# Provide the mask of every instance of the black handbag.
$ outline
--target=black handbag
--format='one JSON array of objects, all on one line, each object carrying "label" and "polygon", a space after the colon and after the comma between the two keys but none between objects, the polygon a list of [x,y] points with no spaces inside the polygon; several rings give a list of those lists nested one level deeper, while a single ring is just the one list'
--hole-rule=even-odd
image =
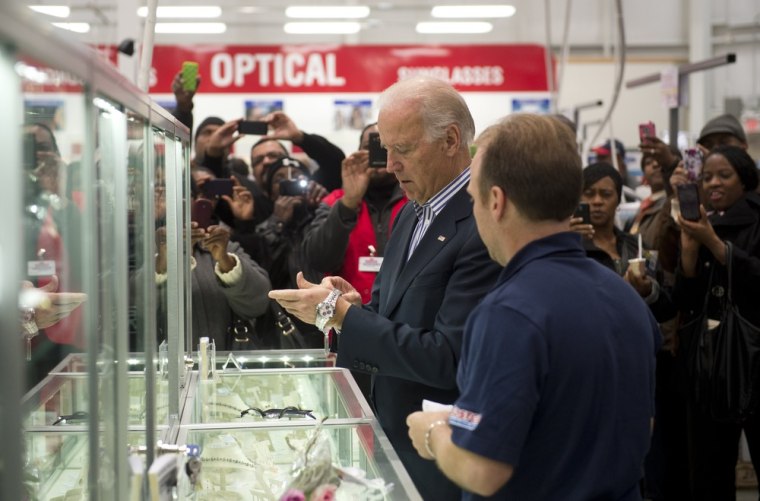
[{"label": "black handbag", "polygon": [[299,349],[306,348],[302,335],[298,327],[276,301],[270,299],[268,310],[252,322],[247,321],[233,312],[232,318],[227,330],[226,343],[225,349],[231,351],[258,350],[291,349]]},{"label": "black handbag", "polygon": [[721,296],[719,286],[712,283],[716,273],[712,270],[708,282],[709,286],[702,312],[696,318],[685,324],[679,330],[679,337],[686,348],[687,369],[694,401],[703,411],[717,421],[741,423],[757,411],[760,400],[760,328],[752,324],[740,314],[732,296],[732,262],[733,246],[729,241],[726,245],[726,258],[728,277],[719,323],[712,327],[708,321],[708,307],[711,296]]}]

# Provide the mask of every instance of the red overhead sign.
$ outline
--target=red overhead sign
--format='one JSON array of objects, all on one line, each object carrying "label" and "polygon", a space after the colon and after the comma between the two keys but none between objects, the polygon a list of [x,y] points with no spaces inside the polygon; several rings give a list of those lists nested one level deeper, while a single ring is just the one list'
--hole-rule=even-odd
[{"label": "red overhead sign", "polygon": [[415,74],[426,74],[447,80],[460,91],[481,92],[544,92],[548,90],[543,47],[538,45],[416,46],[343,46],[339,45],[267,46],[242,46],[195,45],[191,46],[155,46],[153,57],[154,71],[151,80],[150,93],[170,93],[172,80],[184,61],[198,61],[203,93],[248,93],[379,92],[399,80]]}]

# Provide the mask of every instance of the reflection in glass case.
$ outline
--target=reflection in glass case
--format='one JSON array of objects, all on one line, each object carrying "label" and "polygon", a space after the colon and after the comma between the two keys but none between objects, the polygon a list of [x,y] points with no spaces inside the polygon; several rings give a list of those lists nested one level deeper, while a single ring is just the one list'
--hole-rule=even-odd
[{"label": "reflection in glass case", "polygon": [[[52,375],[47,378],[24,398],[23,408],[28,411],[23,425],[27,430],[35,427],[74,424],[87,424],[89,403],[88,392],[88,376],[83,373],[62,373]],[[127,425],[132,426],[144,426],[146,414],[146,379],[142,373],[130,373],[127,380],[128,390],[128,416]],[[156,422],[160,425],[168,424],[168,380],[158,380],[155,389],[156,402],[155,408]]]},{"label": "reflection in glass case", "polygon": [[[44,431],[29,431],[25,432],[24,471],[24,491],[29,500],[54,501],[84,500],[88,499],[87,490],[88,453],[88,435],[82,426],[78,430]],[[103,486],[113,485],[113,465],[109,464],[107,455],[102,453],[98,459],[103,477],[100,479]],[[145,442],[145,433],[140,431],[131,431],[126,435],[130,444],[141,444]]]}]

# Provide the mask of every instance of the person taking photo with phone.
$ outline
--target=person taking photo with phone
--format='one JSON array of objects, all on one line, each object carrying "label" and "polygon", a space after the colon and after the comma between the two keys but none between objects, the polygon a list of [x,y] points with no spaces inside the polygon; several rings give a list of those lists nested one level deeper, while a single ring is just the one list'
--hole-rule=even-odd
[{"label": "person taking photo with phone", "polygon": [[369,166],[369,135],[377,132],[377,123],[365,127],[360,136],[359,150],[348,156],[342,163],[342,188],[334,191],[324,198],[316,211],[314,219],[306,230],[303,243],[303,251],[311,266],[323,273],[339,275],[347,280],[360,292],[363,304],[369,302],[373,282],[381,264],[385,246],[390,235],[396,214],[407,201],[394,175],[388,172],[386,166]]},{"label": "person taking photo with phone", "polygon": [[[267,269],[272,282],[273,289],[297,287],[297,275],[301,270],[312,280],[321,280],[322,274],[311,267],[302,249],[302,243],[306,229],[313,219],[315,210],[327,193],[324,187],[311,179],[309,169],[298,160],[288,157],[284,157],[268,165],[262,176],[264,191],[273,202],[274,207],[272,215],[256,227],[257,234],[269,249],[271,262]],[[283,348],[322,348],[326,345],[323,333],[311,325],[292,318],[298,334],[283,336]],[[272,314],[279,314],[281,309],[275,304],[276,311]]]},{"label": "person taking photo with phone", "polygon": [[[754,161],[741,146],[716,146],[705,158],[701,181],[702,188],[712,209],[708,212],[703,204],[699,206],[700,217],[696,222],[679,217],[678,222],[681,228],[681,251],[672,298],[682,313],[682,326],[705,315],[707,320],[703,327],[710,328],[723,322],[729,293],[739,315],[756,329],[760,326],[760,311],[757,307],[757,299],[760,295],[760,196],[755,191],[758,185],[758,171]],[[760,407],[756,405],[749,409],[751,416],[740,420],[728,420],[715,413],[715,405],[727,399],[733,389],[726,383],[715,386],[710,394],[695,395],[693,390],[698,382],[695,376],[684,383],[690,397],[687,426],[692,481],[691,490],[692,500],[734,499],[739,437],[744,429],[755,471],[760,472],[760,412]],[[701,330],[689,339],[681,339],[679,354],[690,367],[689,354],[701,340]],[[678,168],[670,180],[676,191],[686,182],[685,170]],[[736,351],[726,350],[729,366],[737,367],[747,361],[736,357]],[[754,395],[760,383],[755,376],[750,386],[742,388],[744,395]],[[710,341],[717,340],[710,334]],[[730,253],[727,244],[732,246]]]},{"label": "person taking photo with phone", "polygon": [[[208,337],[214,341],[218,350],[230,349],[231,340],[228,330],[236,318],[251,321],[265,313],[268,305],[267,291],[272,287],[265,270],[258,264],[236,243],[230,241],[230,231],[224,225],[214,224],[212,217],[216,200],[203,196],[202,185],[214,176],[195,171],[191,186],[191,194],[193,198],[193,220],[191,224],[191,281],[193,349],[197,348],[200,337]],[[167,259],[166,228],[160,225],[156,232],[156,283],[163,287],[167,278]],[[157,214],[157,221],[163,220],[163,214]],[[205,207],[201,211],[195,207]]]}]

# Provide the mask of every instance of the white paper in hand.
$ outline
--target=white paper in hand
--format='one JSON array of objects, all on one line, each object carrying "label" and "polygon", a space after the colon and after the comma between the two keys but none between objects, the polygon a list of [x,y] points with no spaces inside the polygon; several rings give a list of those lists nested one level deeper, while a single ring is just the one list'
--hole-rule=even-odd
[{"label": "white paper in hand", "polygon": [[437,402],[431,401],[423,398],[422,405],[422,410],[426,412],[433,411],[439,412],[442,411],[449,411],[449,412],[453,409],[453,405],[444,404]]}]

